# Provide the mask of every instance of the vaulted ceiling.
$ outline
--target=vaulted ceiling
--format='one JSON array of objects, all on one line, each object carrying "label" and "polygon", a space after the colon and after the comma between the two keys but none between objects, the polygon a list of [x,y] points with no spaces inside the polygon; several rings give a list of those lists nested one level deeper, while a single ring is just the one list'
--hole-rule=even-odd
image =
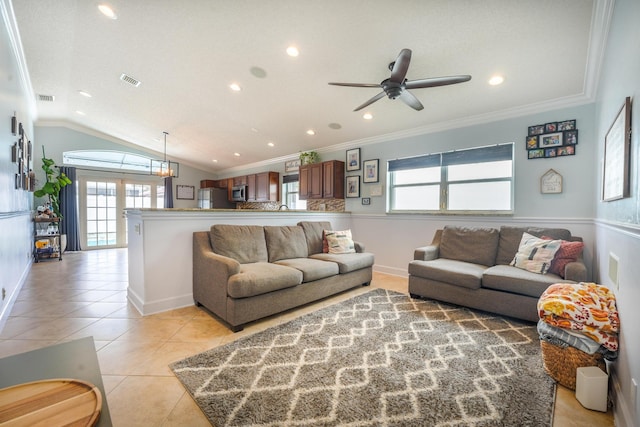
[{"label": "vaulted ceiling", "polygon": [[[589,102],[593,99],[612,0],[198,0],[108,0],[118,19],[109,19],[98,10],[99,1],[77,0],[14,0],[13,6],[37,108],[37,122],[86,129],[162,153],[164,131],[168,132],[167,153],[170,158],[213,172],[297,155],[298,151],[318,150],[436,129],[442,129]],[[404,47],[413,50],[407,80],[469,73],[473,80],[456,85],[411,90],[426,108],[417,112],[399,100],[384,98],[356,113],[353,109],[378,93],[380,89],[329,86],[328,82],[378,83],[390,76],[389,65]],[[504,84],[493,86],[487,82],[495,74],[504,75]],[[291,58],[285,51],[290,46],[296,46],[300,55]],[[137,87],[121,79],[122,74],[140,82]],[[240,86],[240,92],[229,89],[232,82]],[[368,121],[362,117],[366,111],[374,117]]]}]

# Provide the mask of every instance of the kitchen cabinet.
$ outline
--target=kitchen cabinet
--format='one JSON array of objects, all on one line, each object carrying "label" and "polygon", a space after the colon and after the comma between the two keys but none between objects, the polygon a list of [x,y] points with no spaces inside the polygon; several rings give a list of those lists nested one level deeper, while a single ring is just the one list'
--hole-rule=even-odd
[{"label": "kitchen cabinet", "polygon": [[246,184],[247,188],[246,193],[246,200],[249,201],[256,201],[256,176],[255,174],[251,174],[246,176]]},{"label": "kitchen cabinet", "polygon": [[299,171],[299,176],[300,180],[299,185],[299,197],[301,200],[322,198],[322,163],[317,163],[313,164],[301,165]]},{"label": "kitchen cabinet", "polygon": [[344,199],[344,188],[345,172],[344,162],[340,161],[327,161],[322,163],[323,167],[323,197],[328,199],[333,198],[340,199]]},{"label": "kitchen cabinet", "polygon": [[299,196],[301,200],[311,199],[321,199],[323,198],[330,199],[334,198],[339,199],[344,199],[344,162],[337,160],[305,165],[300,166],[300,175],[299,173],[300,183]]},{"label": "kitchen cabinet", "polygon": [[262,173],[256,174],[256,201],[280,201],[280,193],[279,172],[264,172]]}]

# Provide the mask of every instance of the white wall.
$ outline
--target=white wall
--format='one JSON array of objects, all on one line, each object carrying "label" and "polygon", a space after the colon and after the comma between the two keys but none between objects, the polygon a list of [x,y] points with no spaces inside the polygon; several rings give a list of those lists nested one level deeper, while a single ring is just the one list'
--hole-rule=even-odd
[{"label": "white wall", "polygon": [[[602,180],[600,166],[604,150],[604,137],[627,96],[632,97],[636,104],[632,109],[631,169],[631,197],[611,202],[599,202],[599,194],[595,192],[596,214],[595,234],[596,260],[594,268],[598,282],[609,286],[616,294],[621,323],[620,354],[613,368],[615,393],[615,417],[617,426],[628,427],[640,425],[640,396],[632,400],[631,381],[632,377],[640,384],[640,333],[637,326],[640,322],[640,311],[637,306],[640,301],[640,265],[638,261],[640,253],[640,163],[640,106],[637,102],[640,92],[640,2],[636,0],[616,0],[598,91],[596,115],[596,131],[598,172],[595,176],[598,191]],[[609,253],[619,256],[618,286],[609,277]]]},{"label": "white wall", "polygon": [[0,0],[0,11],[3,25],[0,29],[0,287],[4,292],[4,298],[0,297],[0,330],[3,325],[11,305],[28,271],[31,262],[32,232],[31,218],[32,194],[26,191],[15,189],[14,178],[19,166],[11,160],[11,148],[18,138],[11,133],[11,117],[15,114],[18,120],[22,123],[28,137],[33,141],[33,127],[32,104],[33,95],[30,91],[15,50],[16,30],[11,24],[11,3],[7,0]]}]

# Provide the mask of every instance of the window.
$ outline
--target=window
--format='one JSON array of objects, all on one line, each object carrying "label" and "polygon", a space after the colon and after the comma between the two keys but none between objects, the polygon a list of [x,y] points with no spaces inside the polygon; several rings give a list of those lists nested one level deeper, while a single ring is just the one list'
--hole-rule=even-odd
[{"label": "window", "polygon": [[389,161],[388,165],[390,194],[390,212],[419,211],[441,213],[507,213],[513,211],[513,143],[433,154]]},{"label": "window", "polygon": [[141,172],[150,175],[151,165],[151,159],[148,157],[131,153],[117,151],[103,150],[79,150],[75,151],[63,152],[63,163],[67,165],[82,166],[94,168],[103,168]]},{"label": "window", "polygon": [[286,205],[290,209],[305,210],[307,206],[306,200],[299,200],[298,196],[299,194],[299,174],[293,175],[287,175],[283,176],[282,195],[282,203]]}]

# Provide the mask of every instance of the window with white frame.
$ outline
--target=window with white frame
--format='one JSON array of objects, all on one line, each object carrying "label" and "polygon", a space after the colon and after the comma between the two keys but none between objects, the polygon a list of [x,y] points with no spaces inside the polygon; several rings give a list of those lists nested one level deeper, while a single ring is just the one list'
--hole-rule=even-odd
[{"label": "window with white frame", "polygon": [[298,173],[293,175],[283,175],[282,194],[282,202],[288,209],[305,210],[307,205],[306,200],[299,200],[299,177]]},{"label": "window with white frame", "polygon": [[509,213],[513,211],[513,143],[509,143],[447,152],[429,154],[415,157],[392,160],[388,162],[389,196],[389,212],[421,212],[470,214],[481,213]]}]

